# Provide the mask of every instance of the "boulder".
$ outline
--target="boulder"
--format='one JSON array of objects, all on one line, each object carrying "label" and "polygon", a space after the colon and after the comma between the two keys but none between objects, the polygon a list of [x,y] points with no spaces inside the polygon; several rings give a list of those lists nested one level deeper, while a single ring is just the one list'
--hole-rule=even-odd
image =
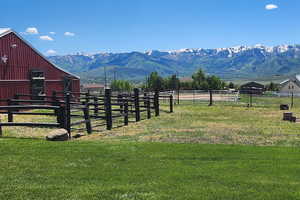
[{"label": "boulder", "polygon": [[65,141],[69,139],[69,137],[68,133],[66,129],[57,129],[52,131],[46,136],[46,140],[51,141]]}]

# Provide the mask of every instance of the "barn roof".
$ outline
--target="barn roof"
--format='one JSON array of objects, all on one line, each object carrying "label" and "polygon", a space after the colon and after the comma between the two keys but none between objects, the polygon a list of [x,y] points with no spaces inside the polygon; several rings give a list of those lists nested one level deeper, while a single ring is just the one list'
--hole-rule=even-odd
[{"label": "barn roof", "polygon": [[247,87],[256,88],[264,88],[264,85],[257,82],[252,82],[254,81],[250,82],[244,84],[239,87],[244,88],[249,88]]},{"label": "barn roof", "polygon": [[291,81],[292,82],[293,82],[300,87],[300,75],[295,75],[289,79],[286,80],[280,83],[280,84],[282,87]]},{"label": "barn roof", "polygon": [[80,79],[80,77],[71,73],[66,70],[59,67],[46,58],[44,55],[35,48],[21,36],[15,31],[13,29],[9,28],[0,28],[0,38],[8,34],[13,33],[25,43],[39,55],[49,63],[55,67],[56,68],[62,71],[79,79]]},{"label": "barn roof", "polygon": [[0,28],[0,38],[1,36],[1,35],[6,33],[7,32],[12,32],[10,30],[12,29],[6,28]]}]

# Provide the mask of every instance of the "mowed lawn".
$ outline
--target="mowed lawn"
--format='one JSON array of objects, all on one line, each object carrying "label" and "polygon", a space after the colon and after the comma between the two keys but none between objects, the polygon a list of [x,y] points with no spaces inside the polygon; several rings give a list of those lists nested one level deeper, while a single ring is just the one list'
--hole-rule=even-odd
[{"label": "mowed lawn", "polygon": [[0,199],[65,199],[97,199],[130,200],[189,199],[235,199],[239,200],[248,199],[280,200],[285,199],[300,199],[300,149],[289,147],[265,147],[237,145],[181,144],[172,143],[122,142],[83,141],[61,142],[49,142],[41,140],[27,139],[16,139],[2,138],[0,142]]}]

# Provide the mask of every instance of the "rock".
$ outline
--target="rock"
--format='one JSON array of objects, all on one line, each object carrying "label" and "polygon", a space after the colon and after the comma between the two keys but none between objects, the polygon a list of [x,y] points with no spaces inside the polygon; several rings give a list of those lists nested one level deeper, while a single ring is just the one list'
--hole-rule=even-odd
[{"label": "rock", "polygon": [[68,133],[66,129],[57,129],[52,131],[46,136],[46,140],[51,141],[65,141],[69,139],[69,137]]},{"label": "rock", "polygon": [[79,138],[85,135],[86,134],[78,133],[74,135],[73,138]]}]

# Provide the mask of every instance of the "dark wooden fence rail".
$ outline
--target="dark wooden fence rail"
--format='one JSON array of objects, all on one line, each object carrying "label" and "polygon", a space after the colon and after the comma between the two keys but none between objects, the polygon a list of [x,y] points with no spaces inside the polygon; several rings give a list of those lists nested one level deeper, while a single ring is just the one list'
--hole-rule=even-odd
[{"label": "dark wooden fence rail", "polygon": [[[0,110],[4,110],[7,112],[0,112],[3,114],[7,114],[8,116],[8,122],[2,122],[1,120],[0,127],[0,135],[2,135],[2,126],[20,126],[39,127],[59,127],[64,128],[66,127],[64,122],[63,117],[58,117],[57,119],[57,123],[42,123],[24,122],[20,123],[14,122],[14,117],[13,119],[14,114],[23,114],[25,113],[20,113],[16,111],[23,110],[37,110],[35,109],[42,110],[50,110],[55,111],[60,114],[57,116],[61,116],[63,115],[64,111],[62,107],[56,106],[35,105],[11,105],[9,106],[0,106]],[[52,113],[42,113],[43,116],[44,115],[52,115]],[[35,113],[36,115],[41,113]]]},{"label": "dark wooden fence rail", "polygon": [[[97,127],[106,126],[106,130],[111,130],[114,126],[115,128],[120,121],[123,121],[122,125],[128,126],[131,117],[135,119],[136,122],[140,121],[142,117],[150,119],[153,111],[156,117],[160,115],[160,100],[169,100],[169,113],[173,112],[173,95],[160,95],[158,91],[151,93],[140,93],[139,89],[134,89],[133,93],[122,93],[115,95],[110,89],[106,89],[104,94],[91,94],[90,92],[78,93],[53,91],[52,96],[43,96],[43,98],[36,100],[36,96],[28,94],[16,94],[13,99],[4,100],[9,104],[6,106],[0,106],[0,114],[8,114],[8,122],[4,122],[0,121],[0,133],[2,136],[2,126],[18,126],[41,127],[56,127],[65,128],[68,132],[70,138],[72,130],[76,130],[81,131],[86,130],[88,134],[92,133],[93,129]],[[57,123],[17,123],[13,122],[13,115],[45,115],[57,117],[56,118]],[[49,113],[43,112],[33,112],[30,110],[45,110],[45,109],[54,111]],[[75,128],[75,127],[83,124],[85,124],[85,128]],[[82,119],[78,121],[73,121],[76,119]],[[144,111],[146,115],[141,115]]]}]

